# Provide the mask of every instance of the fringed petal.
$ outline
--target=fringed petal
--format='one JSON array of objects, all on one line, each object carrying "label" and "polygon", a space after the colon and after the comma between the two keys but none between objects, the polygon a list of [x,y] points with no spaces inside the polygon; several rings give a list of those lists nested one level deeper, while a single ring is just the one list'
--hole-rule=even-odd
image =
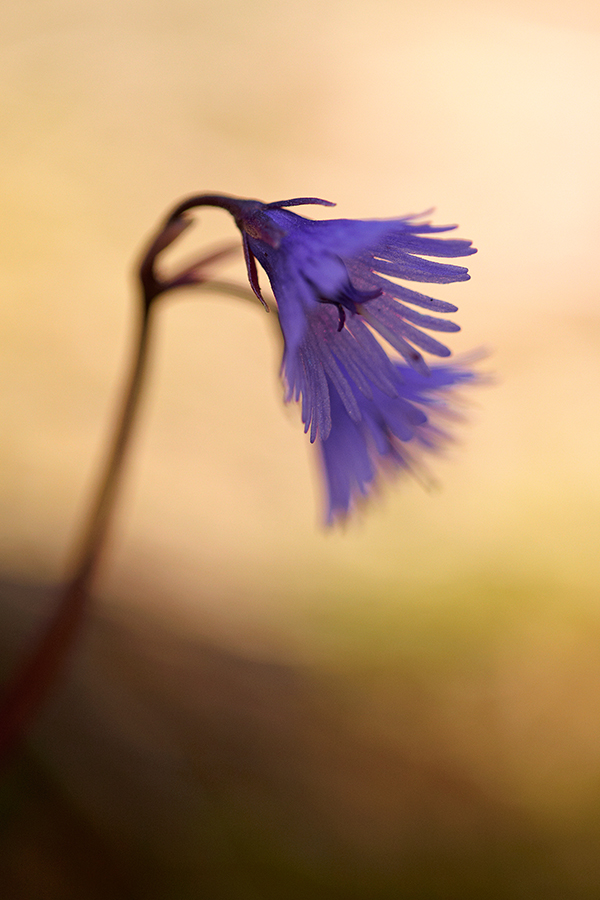
[{"label": "fringed petal", "polygon": [[[251,209],[247,239],[248,251],[264,267],[276,298],[285,345],[282,370],[286,386],[286,400],[300,400],[304,427],[321,451],[328,493],[328,521],[347,515],[359,496],[367,494],[383,468],[399,469],[412,466],[411,448],[435,450],[444,437],[432,418],[436,403],[443,404],[443,393],[461,381],[473,380],[470,372],[449,366],[428,367],[420,349],[438,357],[450,356],[450,350],[428,332],[451,333],[460,330],[458,324],[435,315],[456,312],[456,306],[411,289],[391,279],[442,284],[469,280],[467,267],[435,261],[428,257],[456,258],[476,252],[469,241],[432,237],[456,226],[436,226],[412,216],[401,219],[368,221],[343,220],[313,221],[297,215],[279,203]],[[383,339],[407,361],[406,367],[389,358],[378,337]],[[260,238],[269,225],[280,236],[276,245]],[[308,201],[285,201],[288,206]]]},{"label": "fringed petal", "polygon": [[350,420],[343,405],[333,391],[331,400],[332,424],[329,438],[317,441],[321,452],[328,501],[327,508],[327,523],[344,518],[352,511],[360,497],[369,493],[381,473],[415,468],[423,452],[436,452],[450,438],[438,424],[439,412],[448,410],[452,387],[478,378],[472,371],[452,366],[439,366],[432,369],[430,376],[423,376],[408,367],[397,365],[398,397],[393,400],[374,388],[371,401],[361,394],[358,399],[362,414],[359,424]]}]

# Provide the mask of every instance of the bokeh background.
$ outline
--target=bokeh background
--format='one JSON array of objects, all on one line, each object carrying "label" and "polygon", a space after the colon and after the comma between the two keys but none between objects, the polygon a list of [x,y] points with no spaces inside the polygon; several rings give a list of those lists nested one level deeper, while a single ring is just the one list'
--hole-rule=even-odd
[{"label": "bokeh background", "polygon": [[[392,485],[344,529],[324,530],[317,464],[294,407],[283,408],[274,320],[253,303],[204,292],[183,292],[161,311],[146,394],[90,619],[71,667],[1,789],[1,874],[10,898],[407,898],[596,898],[600,889],[600,482],[598,257],[600,193],[600,11],[593,0],[436,0],[422,5],[395,0],[218,0],[4,0],[0,44],[2,238],[0,242],[0,488],[1,668],[5,674],[53,602],[92,492],[130,350],[135,314],[134,262],[159,218],[178,198],[207,189],[269,200],[308,195],[336,200],[341,217],[385,217],[436,207],[436,222],[456,222],[480,250],[470,261],[472,282],[442,287],[438,295],[460,306],[454,351],[485,347],[496,384],[464,393],[466,421],[449,453],[431,464],[442,488],[428,492],[410,479]],[[175,257],[235,235],[227,215],[204,210]],[[235,262],[227,277],[243,279],[243,267]]]}]

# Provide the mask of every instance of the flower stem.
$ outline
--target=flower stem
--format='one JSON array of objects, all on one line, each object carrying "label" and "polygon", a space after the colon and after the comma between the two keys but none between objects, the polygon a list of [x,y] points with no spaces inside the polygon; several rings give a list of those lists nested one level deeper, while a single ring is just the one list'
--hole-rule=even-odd
[{"label": "flower stem", "polygon": [[[20,745],[41,706],[66,664],[77,637],[90,600],[90,587],[101,557],[137,409],[146,369],[152,321],[157,298],[174,289],[209,284],[207,270],[231,254],[238,244],[228,245],[205,255],[169,278],[165,278],[156,271],[157,257],[176,240],[191,223],[190,219],[178,211],[181,204],[167,218],[152,239],[140,263],[138,274],[141,290],[141,308],[133,360],[124,393],[121,409],[98,488],[80,544],[70,578],[59,594],[56,610],[8,683],[0,709],[0,768],[8,762]],[[215,282],[216,288],[231,291],[233,286]]]},{"label": "flower stem", "polygon": [[24,659],[7,685],[4,698],[0,708],[0,766],[7,763],[18,748],[30,724],[64,666],[75,642],[89,602],[89,589],[101,555],[137,408],[147,362],[153,304],[146,302],[143,306],[139,323],[133,362],[124,394],[122,406],[97,492],[73,567],[73,574],[59,594],[56,611],[42,630],[30,653]]}]

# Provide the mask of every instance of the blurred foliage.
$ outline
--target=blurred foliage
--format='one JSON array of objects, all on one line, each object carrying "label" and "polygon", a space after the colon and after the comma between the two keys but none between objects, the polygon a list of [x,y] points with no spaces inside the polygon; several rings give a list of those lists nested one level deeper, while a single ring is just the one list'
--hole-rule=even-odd
[{"label": "blurred foliage", "polygon": [[[158,898],[360,898],[593,898],[600,878],[600,727],[593,712],[600,706],[600,662],[595,651],[600,623],[581,602],[568,609],[549,585],[503,586],[481,579],[477,584],[447,586],[446,608],[432,597],[366,625],[371,616],[355,614],[356,637],[348,623],[338,652],[311,664],[253,658],[203,638],[175,632],[155,617],[98,612],[90,623],[70,674],[2,788],[1,878],[11,898],[101,898],[111,896]],[[4,640],[22,642],[51,596],[48,591],[3,583]],[[348,609],[359,609],[360,596],[348,596]],[[322,615],[316,630],[327,628]]]}]

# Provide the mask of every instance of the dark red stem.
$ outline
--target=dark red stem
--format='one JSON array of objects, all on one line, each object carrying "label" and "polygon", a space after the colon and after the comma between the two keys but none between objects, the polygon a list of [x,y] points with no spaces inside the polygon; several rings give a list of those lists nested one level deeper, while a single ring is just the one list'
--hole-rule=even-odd
[{"label": "dark red stem", "polygon": [[100,558],[125,454],[132,428],[146,364],[152,308],[152,303],[143,308],[136,344],[137,348],[122,407],[98,491],[76,559],[71,579],[59,594],[56,611],[43,629],[32,650],[23,660],[6,687],[3,701],[0,707],[0,765],[6,763],[17,749],[43,701],[68,659],[89,602],[89,587]]},{"label": "dark red stem", "polygon": [[73,574],[59,595],[56,610],[41,632],[28,655],[24,658],[7,685],[0,708],[0,767],[8,762],[21,743],[43,702],[65,666],[75,643],[90,600],[90,586],[101,556],[140,396],[147,362],[150,328],[156,299],[171,289],[207,282],[206,267],[232,252],[229,246],[202,258],[173,277],[165,280],[156,271],[156,259],[191,223],[184,216],[172,214],[153,239],[140,264],[141,303],[134,357],[121,408],[98,488],[72,569]]}]

